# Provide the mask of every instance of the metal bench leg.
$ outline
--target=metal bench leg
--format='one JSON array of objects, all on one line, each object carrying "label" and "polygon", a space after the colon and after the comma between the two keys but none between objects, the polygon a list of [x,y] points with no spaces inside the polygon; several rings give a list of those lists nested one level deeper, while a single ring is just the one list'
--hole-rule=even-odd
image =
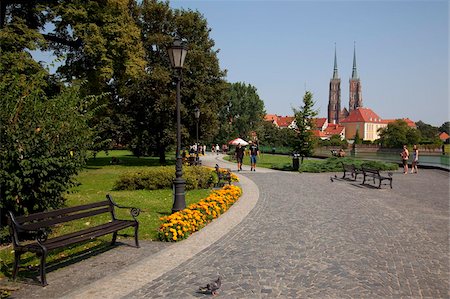
[{"label": "metal bench leg", "polygon": [[116,230],[113,234],[112,241],[111,240],[111,245],[115,245],[117,237],[118,232]]},{"label": "metal bench leg", "polygon": [[40,270],[41,282],[42,286],[44,286],[48,285],[46,278],[46,263],[47,251],[44,249],[41,254]]},{"label": "metal bench leg", "polygon": [[14,281],[16,278],[18,273],[19,263],[21,255],[21,252],[15,251],[15,258],[14,263],[12,276]]},{"label": "metal bench leg", "polygon": [[139,245],[138,237],[138,233],[139,223],[137,223],[135,227],[135,243],[137,248],[141,247]]}]

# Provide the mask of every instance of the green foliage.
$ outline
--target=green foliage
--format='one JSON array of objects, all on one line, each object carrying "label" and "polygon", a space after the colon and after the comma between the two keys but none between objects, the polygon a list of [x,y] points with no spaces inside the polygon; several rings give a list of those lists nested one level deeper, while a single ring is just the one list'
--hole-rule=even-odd
[{"label": "green foliage", "polygon": [[343,141],[340,136],[341,135],[332,135],[330,138],[330,140],[323,140],[319,141],[320,146],[338,146],[344,149],[347,149],[348,147],[348,142],[344,139]]},{"label": "green foliage", "polygon": [[257,131],[260,144],[269,147],[271,149],[265,152],[271,152],[272,147],[281,148],[288,148],[288,150],[280,152],[281,151],[275,151],[278,153],[292,153],[292,146],[294,143],[297,136],[295,130],[287,128],[280,128],[276,127],[274,123],[264,121],[258,132]]},{"label": "green foliage", "polygon": [[358,145],[363,143],[363,141],[361,137],[360,138],[359,130],[357,129],[354,137],[354,141],[353,144]]},{"label": "green foliage", "polygon": [[450,134],[450,121],[448,121],[444,123],[438,128],[439,133],[440,132],[447,132],[445,133]]},{"label": "green foliage", "polygon": [[419,142],[422,144],[426,143],[429,144],[441,144],[441,142],[438,136],[439,134],[439,128],[425,123],[421,121],[417,121],[416,124],[417,129],[420,133],[421,138]]},{"label": "green foliage", "polygon": [[313,95],[310,91],[306,91],[303,100],[303,106],[298,110],[294,109],[295,117],[297,128],[297,137],[294,144],[294,149],[302,158],[312,156],[314,148],[317,141],[312,132],[311,133],[311,128],[315,127],[313,118],[318,115],[318,111],[313,108],[314,106]]},{"label": "green foliage", "polygon": [[395,122],[389,123],[387,127],[379,129],[380,137],[379,141],[383,147],[394,148],[399,148],[403,146],[403,145],[407,145],[418,144],[420,140],[420,133],[417,129],[410,128],[404,120],[396,120]]},{"label": "green foliage", "polygon": [[220,124],[218,134],[216,138],[216,142],[221,143],[225,143],[234,138],[240,137],[246,140],[250,140],[250,131],[259,131],[259,136],[262,132],[261,129],[263,125],[265,113],[264,103],[260,98],[255,87],[249,84],[239,82],[228,84],[227,94],[225,96],[227,102],[221,109],[219,114]]},{"label": "green foliage", "polygon": [[300,168],[300,172],[310,172],[314,173],[327,172],[337,172],[342,171],[342,163],[347,164],[354,164],[355,166],[360,168],[363,164],[368,167],[375,168],[386,171],[387,170],[397,170],[398,166],[397,164],[378,161],[360,160],[349,158],[342,158],[332,157],[324,160],[307,160],[301,164]]},{"label": "green foliage", "polygon": [[[174,167],[165,166],[161,167],[152,167],[147,170],[138,172],[127,172],[121,176],[114,186],[114,190],[155,190],[159,189],[172,188],[173,182],[175,175]],[[186,181],[186,190],[189,190],[201,188],[203,189],[211,187],[216,183],[218,179],[215,171],[204,167],[191,166],[191,167],[183,167],[183,177]]]},{"label": "green foliage", "polygon": [[15,81],[6,86],[0,82],[1,105],[0,122],[3,124],[0,137],[2,146],[0,153],[0,187],[1,207],[6,210],[10,210],[20,214],[42,211],[46,209],[60,207],[64,201],[62,193],[75,184],[73,178],[85,163],[86,151],[89,141],[89,130],[87,125],[88,115],[82,113],[85,102],[80,100],[76,89],[69,88],[56,97],[48,99],[41,89],[28,90],[29,94],[24,94],[18,88],[19,82]]}]

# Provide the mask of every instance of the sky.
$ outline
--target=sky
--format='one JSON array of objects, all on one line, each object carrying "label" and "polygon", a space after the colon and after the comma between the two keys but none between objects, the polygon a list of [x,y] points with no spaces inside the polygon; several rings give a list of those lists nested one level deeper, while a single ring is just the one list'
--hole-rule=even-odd
[{"label": "sky", "polygon": [[[438,126],[450,120],[449,99],[449,2],[433,0],[353,1],[309,1],[215,0],[201,1],[171,0],[170,7],[197,10],[206,18],[211,29],[210,36],[215,42],[215,49],[221,49],[218,55],[221,68],[227,69],[227,82],[243,82],[255,86],[268,114],[293,115],[293,108],[300,108],[305,90],[312,91],[319,117],[326,117],[329,92],[329,84],[333,71],[335,44],[337,53],[338,74],[341,80],[341,106],[348,109],[349,91],[349,80],[352,70],[354,45],[356,49],[357,70],[362,86],[363,106],[371,109],[383,119],[407,118]],[[52,60],[43,54],[34,54],[38,60]]]},{"label": "sky", "polygon": [[329,84],[333,71],[335,44],[337,52],[338,73],[341,80],[341,107],[348,108],[349,92],[349,80],[352,70],[354,45],[356,49],[357,70],[362,84],[363,106],[371,109],[383,119],[408,118],[438,126],[450,119],[449,102],[449,1],[243,1],[179,1],[170,1],[171,7],[198,10],[206,18],[211,29],[210,35],[215,42],[215,49],[220,49],[219,56],[221,68],[227,69],[227,82],[244,82],[256,87],[268,114],[293,115],[292,108],[300,108],[305,90],[312,91],[320,117],[327,117]]}]

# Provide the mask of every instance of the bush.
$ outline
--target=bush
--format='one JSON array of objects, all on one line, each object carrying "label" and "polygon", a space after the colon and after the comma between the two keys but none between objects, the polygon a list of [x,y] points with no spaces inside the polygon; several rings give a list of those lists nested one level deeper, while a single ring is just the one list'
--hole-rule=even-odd
[{"label": "bush", "polygon": [[[149,190],[172,188],[173,180],[175,177],[175,170],[173,166],[163,166],[159,167],[152,167],[145,171],[137,172],[128,172],[120,176],[119,180],[115,182],[113,189],[116,190],[140,190],[144,189]],[[195,166],[190,166],[186,167],[183,167],[183,177],[186,181],[186,190],[203,188],[204,189],[212,187],[218,180],[214,170],[210,168]]]},{"label": "bush", "polygon": [[361,167],[362,164],[367,165],[367,167],[376,168],[382,170],[395,170],[399,168],[397,164],[378,161],[360,160],[349,158],[344,158],[332,157],[324,160],[309,160],[305,161],[300,167],[300,172],[310,172],[314,173],[325,172],[337,172],[342,171],[342,163],[347,164],[353,164],[357,167]]}]

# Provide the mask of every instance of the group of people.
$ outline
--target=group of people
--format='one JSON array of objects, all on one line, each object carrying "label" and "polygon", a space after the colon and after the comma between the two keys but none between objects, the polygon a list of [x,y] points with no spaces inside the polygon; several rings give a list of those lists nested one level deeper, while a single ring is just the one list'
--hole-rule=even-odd
[{"label": "group of people", "polygon": [[[249,152],[251,167],[250,171],[256,171],[256,168],[257,158],[260,154],[258,144],[255,142],[250,141],[249,144]],[[245,152],[245,148],[240,144],[238,144],[236,148],[235,155],[237,162],[238,171],[242,171],[243,160]]]},{"label": "group of people", "polygon": [[[413,146],[412,156],[411,171],[410,173],[418,173],[418,169],[417,166],[419,162],[419,153],[417,145]],[[406,145],[403,145],[403,150],[400,154],[402,161],[404,170],[404,174],[408,174],[408,162],[410,154],[408,150]]]}]

